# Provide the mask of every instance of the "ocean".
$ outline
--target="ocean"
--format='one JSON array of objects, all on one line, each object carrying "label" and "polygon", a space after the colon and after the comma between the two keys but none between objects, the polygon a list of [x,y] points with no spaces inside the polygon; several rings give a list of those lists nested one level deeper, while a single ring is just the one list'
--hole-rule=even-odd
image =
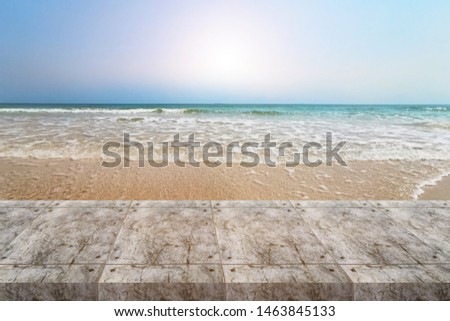
[{"label": "ocean", "polygon": [[334,139],[347,142],[342,152],[348,160],[450,160],[450,105],[444,105],[235,105],[215,104],[205,105],[183,104],[163,105],[159,104],[139,105],[98,105],[76,104],[72,105],[50,104],[0,104],[0,157],[70,158],[84,158],[99,157],[101,143],[108,141],[121,139],[123,132],[128,132],[135,140],[159,142],[171,140],[176,133],[186,136],[190,133],[195,133],[195,138],[203,142],[212,140],[224,143],[234,141],[262,141],[264,136],[269,132],[275,141],[291,141],[299,146],[310,141],[324,142],[326,132],[332,132]]},{"label": "ocean", "polygon": [[[308,142],[317,142],[325,146],[326,132],[332,132],[333,144],[346,141],[339,153],[346,162],[367,162],[368,166],[376,166],[377,162],[391,162],[398,173],[408,173],[408,180],[418,188],[411,195],[416,198],[422,191],[424,185],[433,184],[450,173],[450,105],[283,105],[171,104],[116,104],[112,105],[76,104],[0,104],[0,157],[19,159],[105,159],[102,149],[103,144],[113,141],[123,143],[123,133],[129,133],[132,141],[137,141],[145,145],[153,141],[155,159],[161,158],[161,142],[172,142],[175,134],[179,134],[182,141],[186,141],[189,134],[195,134],[195,140],[203,144],[213,141],[225,145],[230,143],[261,142],[268,133],[278,145],[284,142],[291,142],[293,147],[285,152],[284,158],[280,158],[277,149],[272,149],[272,155],[281,166]],[[323,150],[312,150],[312,157],[321,157]],[[237,163],[246,158],[241,154],[232,159]],[[137,159],[137,148],[130,155],[130,159]],[[195,156],[198,161],[202,156],[201,150],[197,150]],[[255,152],[263,155],[263,148],[256,148]],[[187,158],[186,152],[181,157]]]}]

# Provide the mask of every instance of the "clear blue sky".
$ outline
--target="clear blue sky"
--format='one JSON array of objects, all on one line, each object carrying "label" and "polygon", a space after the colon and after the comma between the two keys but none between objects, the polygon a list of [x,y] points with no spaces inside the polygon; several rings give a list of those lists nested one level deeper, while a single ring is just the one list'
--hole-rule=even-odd
[{"label": "clear blue sky", "polygon": [[450,1],[380,0],[309,0],[199,1],[179,0],[143,1],[88,0],[0,0],[0,102],[159,103],[163,102],[238,103],[450,103]]}]

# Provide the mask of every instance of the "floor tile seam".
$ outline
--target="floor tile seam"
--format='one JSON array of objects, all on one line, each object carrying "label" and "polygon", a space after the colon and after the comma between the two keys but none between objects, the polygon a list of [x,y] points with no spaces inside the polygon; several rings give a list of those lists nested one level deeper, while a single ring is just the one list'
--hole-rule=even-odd
[{"label": "floor tile seam", "polygon": [[320,263],[274,263],[270,264],[260,263],[217,263],[212,262],[184,263],[160,263],[154,264],[134,262],[136,263],[104,263],[92,262],[90,263],[46,263],[42,264],[14,263],[10,263],[0,264],[0,266],[21,267],[38,267],[61,266],[139,266],[160,267],[171,266],[248,266],[267,267],[294,266],[328,266],[332,265],[345,266],[357,266],[380,267],[418,266],[443,266],[450,265],[450,262],[428,263],[392,263],[388,264],[366,263],[338,263],[334,262]]},{"label": "floor tile seam", "polygon": [[219,256],[220,267],[222,272],[222,278],[225,285],[225,295],[227,291],[225,274],[223,261],[219,239],[218,229],[216,225],[216,221],[214,211],[213,205],[211,199],[210,201],[210,209],[213,222],[212,221],[214,228],[216,241],[217,249]]},{"label": "floor tile seam", "polygon": [[[99,271],[98,282],[99,282],[104,273],[104,270],[107,263],[113,251],[115,245],[117,241],[121,231],[122,231],[124,223],[128,215],[129,211],[131,207],[131,200],[127,207],[123,218],[121,224],[120,228],[116,235],[114,240],[111,243],[110,250],[109,250],[107,255],[106,260],[103,264],[101,268],[101,271]],[[97,290],[98,292],[98,287]]]},{"label": "floor tile seam", "polygon": [[326,251],[334,261],[338,264],[338,261],[327,247],[322,241],[321,239],[316,232],[304,218],[301,213],[297,208],[294,208],[295,212],[296,212],[303,223],[313,234],[319,242],[320,244]]}]

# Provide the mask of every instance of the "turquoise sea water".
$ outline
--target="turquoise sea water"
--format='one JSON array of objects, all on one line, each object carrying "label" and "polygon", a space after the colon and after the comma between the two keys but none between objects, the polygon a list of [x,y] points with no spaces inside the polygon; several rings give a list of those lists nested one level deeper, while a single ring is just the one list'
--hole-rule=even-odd
[{"label": "turquoise sea water", "polygon": [[225,143],[232,141],[261,141],[266,133],[270,133],[274,139],[302,144],[309,141],[323,142],[326,132],[332,132],[337,139],[347,141],[345,152],[348,159],[353,160],[450,160],[450,105],[277,105],[171,104],[115,104],[109,105],[77,104],[0,104],[0,156],[36,157],[40,158],[57,157],[87,158],[99,156],[99,145],[109,140],[119,140],[124,131],[141,140],[160,142],[169,140],[177,133],[184,134],[195,133],[197,138],[202,141],[212,140]]},{"label": "turquoise sea water", "polygon": [[0,157],[35,157],[40,158],[59,157],[86,158],[99,156],[99,146],[106,141],[121,139],[122,132],[129,132],[132,136],[144,141],[160,142],[170,140],[177,132],[184,136],[194,132],[200,141],[214,140],[223,143],[234,141],[261,141],[266,133],[270,133],[274,139],[302,144],[309,141],[323,142],[326,132],[332,132],[337,139],[348,141],[344,152],[349,160],[450,160],[450,105],[277,105],[171,104],[114,104],[110,105],[76,104],[0,104]]},{"label": "turquoise sea water", "polygon": [[68,118],[71,113],[73,118],[82,121],[87,118],[103,115],[120,115],[125,116],[119,119],[126,122],[126,116],[135,116],[133,119],[161,117],[165,118],[206,119],[249,120],[254,119],[267,120],[271,119],[275,122],[295,121],[326,122],[333,126],[349,122],[357,126],[366,121],[368,126],[373,125],[388,127],[393,124],[413,127],[434,128],[446,131],[450,130],[450,105],[315,105],[299,104],[295,105],[275,104],[268,105],[254,104],[238,104],[234,105],[224,104],[79,104],[0,104],[0,117],[5,118],[26,116],[45,117],[57,117]]},{"label": "turquoise sea water", "polygon": [[0,113],[7,112],[76,112],[80,113],[105,112],[146,112],[153,113],[176,112],[188,114],[203,114],[250,115],[273,116],[317,116],[326,115],[342,117],[405,117],[414,118],[433,117],[450,119],[450,105],[333,105],[295,104],[237,104],[233,105],[229,104],[0,104]]}]

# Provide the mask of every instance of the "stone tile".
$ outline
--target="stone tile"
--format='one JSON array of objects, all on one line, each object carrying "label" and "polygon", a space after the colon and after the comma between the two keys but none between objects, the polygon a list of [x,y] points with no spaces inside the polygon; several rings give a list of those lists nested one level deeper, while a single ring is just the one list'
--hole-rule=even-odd
[{"label": "stone tile", "polygon": [[435,208],[436,207],[441,207],[450,208],[450,201],[432,201],[432,202]]},{"label": "stone tile", "polygon": [[[425,265],[424,267],[428,270],[433,273],[433,274],[439,282],[443,283],[450,284],[450,264],[438,264],[434,265]],[[450,290],[449,293],[450,295]]]},{"label": "stone tile", "polygon": [[319,263],[335,263],[331,256],[311,230],[294,209],[284,208],[224,208],[213,210],[223,264],[284,264]]},{"label": "stone tile", "polygon": [[[402,265],[343,265],[342,267],[354,284],[354,300],[450,300],[450,288],[449,269],[450,265],[446,266],[447,271],[445,273],[440,266]],[[443,280],[447,277],[447,281]]]},{"label": "stone tile", "polygon": [[99,284],[99,300],[213,300],[225,300],[225,285],[223,281],[223,275],[221,265],[160,265],[156,266],[140,265],[107,265],[101,278]]},{"label": "stone tile", "polygon": [[213,200],[211,201],[213,208],[256,208],[254,207],[263,208],[282,207],[287,208],[291,207],[290,201],[276,200],[262,200],[258,201],[250,200]]},{"label": "stone tile", "polygon": [[49,265],[39,266],[23,265],[19,266],[5,265],[0,265],[0,300],[97,300],[97,283],[100,277],[103,267],[102,265]]},{"label": "stone tile", "polygon": [[443,208],[399,208],[395,209],[384,209],[385,213],[396,222],[404,227],[426,243],[432,246],[439,254],[441,256],[447,257],[447,262],[450,262],[450,210]]},{"label": "stone tile", "polygon": [[385,200],[381,200],[379,201],[369,201],[372,205],[376,207],[389,208],[411,208],[442,207],[450,207],[450,201],[431,201],[423,200],[407,201]]},{"label": "stone tile", "polygon": [[[0,201],[0,296],[1,300],[141,300],[352,300],[450,300],[450,211],[445,201],[408,202],[374,201],[369,202],[299,201],[291,201],[296,209],[287,201],[211,201],[140,201],[117,201],[63,201],[45,202],[38,206],[36,201]],[[11,207],[2,206],[1,202],[7,202]]]},{"label": "stone tile", "polygon": [[350,280],[338,265],[277,265],[272,266],[250,265],[223,265],[224,270],[225,280],[227,284],[227,300],[340,300],[351,300],[353,297],[353,288]]},{"label": "stone tile", "polygon": [[108,261],[111,264],[186,264],[209,263],[220,263],[220,259],[212,216],[210,208],[140,208],[130,210]]},{"label": "stone tile", "polygon": [[198,208],[210,208],[211,204],[210,201],[194,200],[184,200],[180,201],[170,200],[135,200],[137,201],[132,201],[131,206],[133,208]]},{"label": "stone tile", "polygon": [[30,225],[33,220],[43,211],[43,209],[37,208],[0,208],[0,252],[2,252],[6,246],[14,240],[26,227]]},{"label": "stone tile", "polygon": [[50,205],[51,208],[125,208],[129,207],[131,201],[119,200],[106,200],[102,201],[88,200],[75,200],[77,201],[69,200],[56,200],[58,201],[53,201]]},{"label": "stone tile", "polygon": [[447,258],[438,249],[426,244],[399,224],[394,221],[379,209],[361,208],[310,208],[299,210],[302,216],[339,264],[406,264],[446,262]]},{"label": "stone tile", "polygon": [[291,200],[292,205],[296,208],[337,208],[370,207],[374,206],[370,202],[366,201],[326,201],[304,200]]},{"label": "stone tile", "polygon": [[125,216],[126,209],[86,208],[59,208],[46,210],[40,216],[5,248],[1,255],[0,264],[37,264],[104,263],[109,255],[111,248]]},{"label": "stone tile", "polygon": [[432,283],[438,280],[434,274],[423,265],[413,264],[407,265],[341,265],[342,268],[354,283]]},{"label": "stone tile", "polygon": [[0,207],[46,207],[52,203],[52,201],[32,200],[0,200]]}]

